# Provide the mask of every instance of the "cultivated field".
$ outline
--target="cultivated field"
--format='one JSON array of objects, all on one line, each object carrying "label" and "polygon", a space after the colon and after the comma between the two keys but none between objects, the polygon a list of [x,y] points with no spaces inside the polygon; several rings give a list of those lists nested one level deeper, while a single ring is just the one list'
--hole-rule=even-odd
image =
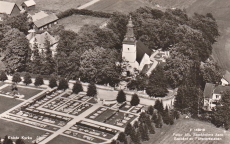
[{"label": "cultivated field", "polygon": [[116,12],[129,13],[131,11],[133,11],[141,7],[148,6],[149,6],[149,3],[147,1],[143,0],[100,0],[100,1],[89,7],[87,9],[98,11],[102,11],[112,13],[112,12]]},{"label": "cultivated field", "polygon": [[192,4],[187,10],[187,11],[190,15],[194,13],[195,12],[203,14],[210,13],[212,13],[217,21],[219,28],[220,32],[220,36],[217,43],[214,45],[213,54],[214,59],[224,68],[230,71],[230,24],[229,26],[230,20],[230,8],[229,10],[230,4],[230,0],[220,0],[222,1],[216,0],[201,0],[203,1],[198,0]]},{"label": "cultivated field", "polygon": [[[171,126],[166,126],[164,125],[162,129],[156,129],[156,134],[154,134],[150,136],[150,140],[148,142],[144,142],[144,144],[229,144],[230,138],[230,132],[220,128],[217,128],[213,125],[209,123],[203,122],[197,120],[191,119],[186,119],[182,118],[178,120],[177,120],[175,124]],[[192,136],[192,133],[196,133],[213,134],[219,134],[224,136],[219,136],[222,140],[216,141],[202,140],[204,141],[198,140],[188,140],[184,141],[182,140],[178,141],[174,140],[174,138],[173,134],[182,134],[184,135],[186,133],[190,133]],[[204,129],[206,130],[203,132],[199,131],[195,132],[194,129],[199,129],[197,128]],[[206,137],[210,137],[214,138],[214,137],[218,138],[218,136],[206,136]],[[192,132],[190,132],[190,129],[193,129]],[[202,138],[206,138],[203,135]],[[191,137],[194,138],[196,137]]]},{"label": "cultivated field", "polygon": [[89,16],[77,15],[73,15],[68,17],[67,17],[60,20],[59,19],[59,24],[62,25],[63,25],[66,30],[71,30],[75,32],[78,32],[82,26],[87,25],[96,25],[100,26],[104,24],[102,23],[104,23],[109,19],[104,18],[100,18]]},{"label": "cultivated field", "polygon": [[[62,11],[72,8],[76,8],[92,0],[33,0],[35,1],[37,5],[36,4],[36,9],[43,10],[51,11],[56,12]],[[4,0],[6,1],[18,3],[16,4],[19,6],[26,0]]]},{"label": "cultivated field", "polygon": [[[0,114],[9,109],[17,105],[23,101],[21,101],[11,98],[7,98],[7,97],[0,96]],[[1,133],[1,129],[0,131]]]}]

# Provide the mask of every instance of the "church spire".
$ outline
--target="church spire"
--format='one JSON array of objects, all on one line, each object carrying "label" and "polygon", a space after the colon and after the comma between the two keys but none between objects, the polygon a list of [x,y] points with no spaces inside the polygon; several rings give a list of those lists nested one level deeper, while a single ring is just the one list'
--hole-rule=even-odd
[{"label": "church spire", "polygon": [[123,43],[134,44],[136,40],[136,39],[134,35],[133,28],[134,26],[132,21],[131,14],[129,20],[129,21],[127,25],[127,31],[125,36],[125,40],[124,38]]}]

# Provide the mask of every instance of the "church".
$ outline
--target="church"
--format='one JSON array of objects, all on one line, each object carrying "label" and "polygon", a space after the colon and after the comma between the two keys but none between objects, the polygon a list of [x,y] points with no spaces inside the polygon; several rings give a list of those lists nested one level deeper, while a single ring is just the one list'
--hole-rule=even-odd
[{"label": "church", "polygon": [[122,56],[123,59],[128,62],[127,71],[129,73],[134,73],[134,71],[135,69],[139,71],[140,72],[145,67],[143,66],[149,65],[152,63],[150,59],[151,55],[152,55],[153,51],[146,47],[141,41],[137,41],[134,35],[133,29],[134,25],[133,26],[131,16],[127,25],[127,32],[123,41]]},{"label": "church", "polygon": [[127,75],[132,74],[135,72],[135,69],[139,71],[148,75],[152,74],[151,73],[153,69],[154,70],[158,64],[164,64],[169,56],[169,51],[153,50],[152,50],[148,48],[140,41],[135,39],[133,28],[134,26],[131,18],[131,16],[127,25],[127,31],[125,37],[123,41],[122,52],[122,58],[128,63],[127,70]]}]

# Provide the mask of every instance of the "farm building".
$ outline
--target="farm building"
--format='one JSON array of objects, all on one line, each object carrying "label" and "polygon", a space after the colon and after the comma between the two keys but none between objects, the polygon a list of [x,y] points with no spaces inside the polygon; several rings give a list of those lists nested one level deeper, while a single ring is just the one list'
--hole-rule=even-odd
[{"label": "farm building", "polygon": [[27,11],[35,9],[35,6],[36,4],[34,0],[28,0],[24,2],[21,4],[21,6],[22,8]]},{"label": "farm building", "polygon": [[48,16],[48,14],[43,11],[39,11],[41,12],[36,13],[33,15],[29,15],[32,20],[30,21],[34,22],[38,20]]},{"label": "farm building", "polygon": [[16,3],[7,2],[5,1],[0,1],[0,18],[5,14],[12,16],[20,14],[20,10],[18,6],[17,7]]},{"label": "farm building", "polygon": [[51,14],[47,16],[42,18],[35,21],[34,22],[35,30],[45,30],[57,24],[58,18],[55,14]]}]

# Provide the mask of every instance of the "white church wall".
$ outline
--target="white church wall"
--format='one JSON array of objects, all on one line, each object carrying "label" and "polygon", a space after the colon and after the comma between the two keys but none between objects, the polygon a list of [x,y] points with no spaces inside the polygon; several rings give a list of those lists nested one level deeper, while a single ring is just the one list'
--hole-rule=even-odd
[{"label": "white church wall", "polygon": [[[124,59],[131,63],[134,63],[135,63],[136,59],[136,45],[123,44],[123,45],[122,57],[126,58]],[[134,65],[136,64],[132,64]]]},{"label": "white church wall", "polygon": [[150,64],[151,63],[150,58],[147,54],[144,54],[144,55],[140,63],[139,70],[142,70],[145,64]]}]

